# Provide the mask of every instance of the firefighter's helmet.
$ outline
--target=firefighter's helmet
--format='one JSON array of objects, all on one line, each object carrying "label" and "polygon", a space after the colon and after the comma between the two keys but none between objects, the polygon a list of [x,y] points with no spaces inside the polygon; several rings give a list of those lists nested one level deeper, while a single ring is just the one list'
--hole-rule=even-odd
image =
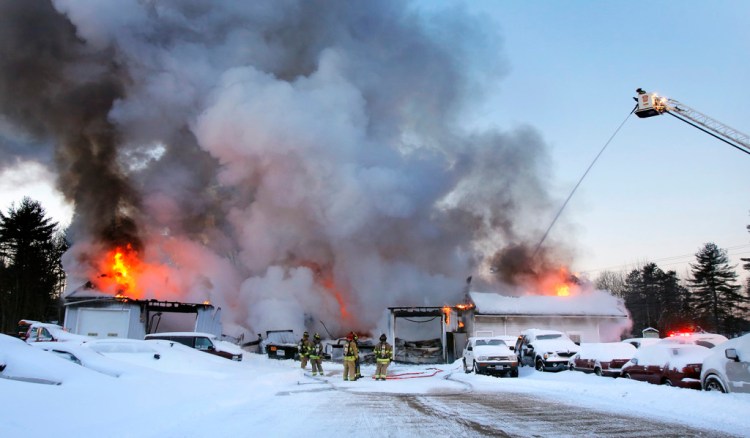
[{"label": "firefighter's helmet", "polygon": [[309,334],[306,330],[303,334],[304,339],[305,338],[308,338],[309,336]]},{"label": "firefighter's helmet", "polygon": [[317,333],[314,334],[314,339],[319,340],[320,340],[320,335]]},{"label": "firefighter's helmet", "polygon": [[347,336],[346,339],[350,341],[354,339],[354,337],[353,333],[350,332]]},{"label": "firefighter's helmet", "polygon": [[381,342],[385,342],[387,338],[385,334],[381,334],[380,338],[379,338]]}]

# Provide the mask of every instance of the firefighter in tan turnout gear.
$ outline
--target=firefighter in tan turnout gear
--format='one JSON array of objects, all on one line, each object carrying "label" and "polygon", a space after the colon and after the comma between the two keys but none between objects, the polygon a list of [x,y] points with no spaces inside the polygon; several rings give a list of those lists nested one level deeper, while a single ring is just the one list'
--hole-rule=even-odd
[{"label": "firefighter in tan turnout gear", "polygon": [[301,364],[301,368],[305,368],[307,364],[312,344],[309,339],[309,333],[304,331],[303,337],[298,344],[298,348]]},{"label": "firefighter in tan turnout gear", "polygon": [[354,381],[355,379],[356,367],[355,362],[358,357],[358,348],[354,339],[353,333],[349,333],[347,336],[347,341],[344,346],[343,356],[344,364],[343,380],[346,381],[350,380]]},{"label": "firefighter in tan turnout gear", "polygon": [[323,375],[322,362],[323,350],[323,346],[321,343],[320,335],[316,332],[313,337],[313,343],[311,347],[309,356],[312,368],[312,376],[316,376],[318,374]]},{"label": "firefighter in tan turnout gear", "polygon": [[377,364],[376,372],[374,376],[376,380],[386,380],[388,366],[393,356],[392,346],[386,342],[387,338],[385,334],[381,334],[379,339],[380,341],[376,346],[374,350]]}]

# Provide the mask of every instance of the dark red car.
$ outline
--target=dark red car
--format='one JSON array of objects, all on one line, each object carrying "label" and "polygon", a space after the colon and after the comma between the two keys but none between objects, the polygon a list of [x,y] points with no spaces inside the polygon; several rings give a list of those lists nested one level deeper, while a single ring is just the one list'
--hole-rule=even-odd
[{"label": "dark red car", "polygon": [[636,355],[622,368],[622,376],[636,380],[644,381],[654,384],[662,384],[679,387],[697,389],[701,389],[700,375],[703,361],[713,350],[702,346],[691,344],[658,343],[649,346],[643,347],[637,351]]},{"label": "dark red car", "polygon": [[599,376],[606,376],[617,377],[621,375],[621,368],[634,357],[637,351],[636,347],[629,343],[619,342],[612,342],[608,343],[583,343],[580,345],[581,349],[570,361],[570,369],[587,373],[593,373]]}]

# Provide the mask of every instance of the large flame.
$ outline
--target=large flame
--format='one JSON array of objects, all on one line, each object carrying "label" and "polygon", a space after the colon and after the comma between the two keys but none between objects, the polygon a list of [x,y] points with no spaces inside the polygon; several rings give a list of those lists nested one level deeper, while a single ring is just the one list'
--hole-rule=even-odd
[{"label": "large flame", "polygon": [[139,286],[137,281],[142,268],[142,264],[136,252],[129,243],[126,247],[117,247],[107,253],[101,265],[100,270],[102,273],[96,282],[99,289],[105,292],[111,293],[117,296],[124,296],[132,298],[141,298],[143,294],[142,290]]},{"label": "large flame", "polygon": [[577,277],[571,273],[566,267],[560,267],[559,269],[549,272],[541,277],[534,293],[539,294],[566,297],[577,294],[579,287],[579,283]]}]

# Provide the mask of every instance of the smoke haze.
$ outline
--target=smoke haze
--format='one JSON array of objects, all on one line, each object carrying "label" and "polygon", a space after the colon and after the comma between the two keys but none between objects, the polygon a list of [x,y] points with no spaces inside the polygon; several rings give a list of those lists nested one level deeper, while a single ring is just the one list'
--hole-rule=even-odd
[{"label": "smoke haze", "polygon": [[[544,176],[548,174],[545,144],[534,129],[469,132],[458,123],[462,114],[481,99],[484,81],[500,81],[505,70],[499,38],[487,22],[458,10],[430,16],[400,1],[71,1],[19,1],[0,0],[0,132],[2,153],[42,162],[52,155],[60,190],[75,206],[71,235],[74,245],[64,259],[70,289],[96,277],[101,252],[115,245],[132,244],[147,265],[139,278],[149,298],[210,301],[224,309],[225,325],[254,333],[272,329],[321,330],[320,321],[337,334],[353,329],[368,331],[380,325],[387,306],[452,304],[461,300],[466,276],[473,274],[481,286],[513,290],[541,266],[557,266],[570,255],[544,248],[534,266],[505,255],[536,243],[551,214]],[[490,274],[490,267],[500,269],[502,277]]]}]

